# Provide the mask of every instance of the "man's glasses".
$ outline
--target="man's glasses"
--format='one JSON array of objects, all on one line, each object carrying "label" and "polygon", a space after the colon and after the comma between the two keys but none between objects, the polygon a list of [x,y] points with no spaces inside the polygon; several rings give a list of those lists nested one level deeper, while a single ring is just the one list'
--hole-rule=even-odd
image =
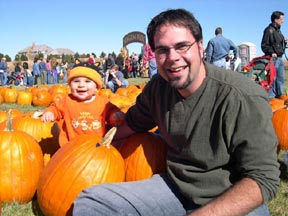
[{"label": "man's glasses", "polygon": [[192,42],[194,43],[180,43],[175,45],[171,47],[159,47],[155,49],[155,55],[156,55],[160,58],[166,58],[170,51],[170,49],[174,49],[176,53],[181,54],[185,54],[197,41]]}]

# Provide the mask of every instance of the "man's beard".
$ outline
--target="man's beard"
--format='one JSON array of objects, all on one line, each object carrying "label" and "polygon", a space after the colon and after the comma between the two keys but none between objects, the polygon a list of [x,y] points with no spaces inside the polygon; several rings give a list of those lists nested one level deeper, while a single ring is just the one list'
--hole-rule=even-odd
[{"label": "man's beard", "polygon": [[191,78],[189,77],[191,76],[187,76],[187,78],[184,83],[180,85],[179,83],[178,85],[178,80],[182,79],[180,78],[182,77],[177,77],[177,78],[173,80],[169,80],[170,85],[175,88],[181,90],[186,89],[192,82]]}]

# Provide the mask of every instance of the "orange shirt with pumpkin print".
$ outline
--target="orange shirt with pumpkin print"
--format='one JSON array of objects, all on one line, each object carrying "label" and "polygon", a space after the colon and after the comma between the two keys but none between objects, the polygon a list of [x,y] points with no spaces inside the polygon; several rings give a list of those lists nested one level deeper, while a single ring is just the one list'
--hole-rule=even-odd
[{"label": "orange shirt with pumpkin print", "polygon": [[67,95],[61,100],[56,103],[51,104],[49,107],[44,110],[44,112],[49,111],[53,113],[56,121],[58,121],[59,131],[60,129],[59,140],[59,145],[62,146],[75,137],[75,136],[83,134],[94,134],[100,136],[104,136],[106,132],[106,123],[110,124],[109,123],[109,119],[112,114],[118,111],[120,112],[118,107],[109,102],[108,98],[101,96],[97,96],[93,101],[87,102],[80,102],[74,99],[72,95]]}]

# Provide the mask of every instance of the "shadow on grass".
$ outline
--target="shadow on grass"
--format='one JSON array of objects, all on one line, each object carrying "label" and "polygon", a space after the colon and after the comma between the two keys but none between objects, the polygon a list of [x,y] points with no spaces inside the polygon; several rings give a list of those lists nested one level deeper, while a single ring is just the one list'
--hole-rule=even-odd
[{"label": "shadow on grass", "polygon": [[288,182],[288,168],[284,162],[279,160],[280,166],[280,173],[281,171],[280,175],[281,181]]}]

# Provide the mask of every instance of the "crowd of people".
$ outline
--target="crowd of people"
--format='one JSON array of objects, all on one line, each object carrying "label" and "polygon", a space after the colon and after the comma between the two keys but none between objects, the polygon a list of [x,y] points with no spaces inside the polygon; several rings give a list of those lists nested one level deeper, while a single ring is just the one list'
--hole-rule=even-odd
[{"label": "crowd of people", "polygon": [[[14,84],[15,85],[21,85],[30,86],[40,84],[54,84],[63,83],[67,84],[67,79],[68,73],[73,67],[75,63],[73,58],[68,62],[64,59],[60,61],[54,58],[36,57],[33,60],[33,64],[29,66],[27,62],[16,62],[15,65],[14,71],[8,72],[9,68],[5,58],[3,57],[0,63],[0,83],[2,86]],[[127,79],[132,78],[145,77],[145,76],[150,78],[157,73],[157,67],[155,58],[151,59],[153,52],[150,50],[144,52],[144,55],[133,53],[129,56],[125,56],[120,52],[116,58],[110,53],[105,56],[100,62],[95,53],[91,53],[85,61],[90,64],[95,64],[99,63],[97,66],[98,71],[103,75],[104,86],[111,88],[114,92],[117,88],[112,87],[111,83],[112,75],[108,72],[112,71],[112,67],[117,70],[117,76],[121,77],[122,87],[127,87],[128,83]],[[144,73],[149,70],[149,75]],[[109,76],[108,80],[106,79],[106,75],[110,75]],[[153,73],[150,72],[153,66]],[[117,69],[114,67],[117,66]]]},{"label": "crowd of people", "polygon": [[29,86],[38,85],[43,84],[41,85],[50,84],[67,83],[67,74],[68,70],[72,69],[73,65],[73,61],[69,64],[65,59],[60,62],[55,60],[51,61],[51,59],[42,57],[41,58],[35,57],[33,61],[33,65],[29,67],[29,65],[26,61],[22,63],[17,61],[13,72],[8,72],[9,68],[5,58],[2,58],[0,65],[1,70],[0,75],[0,81],[1,86],[10,85],[12,84],[17,85]]}]

